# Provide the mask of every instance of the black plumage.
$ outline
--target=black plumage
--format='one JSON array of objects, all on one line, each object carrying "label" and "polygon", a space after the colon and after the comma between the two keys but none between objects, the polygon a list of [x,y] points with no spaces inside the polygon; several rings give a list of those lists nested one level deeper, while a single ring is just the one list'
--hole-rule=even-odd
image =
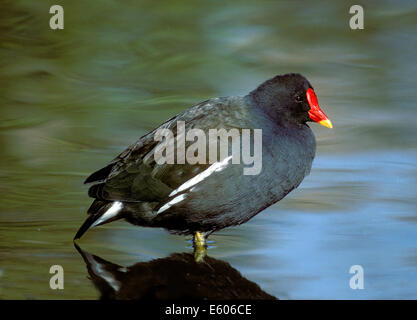
[{"label": "black plumage", "polygon": [[[174,233],[189,234],[200,232],[207,234],[226,227],[243,223],[264,209],[280,200],[300,184],[303,179],[310,171],[315,152],[316,145],[313,133],[306,122],[311,120],[309,113],[311,106],[306,96],[307,90],[313,87],[301,74],[287,74],[269,79],[244,97],[234,97],[216,98],[202,102],[184,111],[164,123],[160,127],[145,135],[130,146],[106,166],[88,177],[84,183],[93,183],[89,190],[89,197],[96,198],[88,211],[89,217],[74,238],[79,238],[90,227],[123,218],[130,223],[141,226],[164,228]],[[157,164],[154,158],[155,148],[159,142],[153,139],[157,129],[168,128],[175,134],[178,121],[184,121],[186,130],[197,127],[207,133],[209,129],[253,129],[262,129],[262,171],[257,175],[243,175],[244,164],[229,164],[220,170],[214,172],[191,188],[175,193],[176,189],[191,179],[209,168],[211,164]],[[119,211],[108,219],[103,219],[103,215],[111,209],[116,202]],[[167,203],[173,204],[168,209],[160,210]],[[185,142],[187,147],[193,142]],[[182,200],[173,203],[175,198]]]}]

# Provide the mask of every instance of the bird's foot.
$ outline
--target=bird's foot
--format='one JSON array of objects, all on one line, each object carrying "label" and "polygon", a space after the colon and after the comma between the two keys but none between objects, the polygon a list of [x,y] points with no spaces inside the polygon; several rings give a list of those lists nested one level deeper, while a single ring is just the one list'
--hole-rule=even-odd
[{"label": "bird's foot", "polygon": [[202,262],[204,259],[207,253],[207,247],[206,240],[204,234],[200,232],[196,232],[193,239],[194,253],[194,258],[196,262]]}]

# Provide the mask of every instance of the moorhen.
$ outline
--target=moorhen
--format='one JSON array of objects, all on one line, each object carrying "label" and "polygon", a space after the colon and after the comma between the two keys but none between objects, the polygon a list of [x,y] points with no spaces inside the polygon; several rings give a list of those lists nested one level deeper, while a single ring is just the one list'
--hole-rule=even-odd
[{"label": "moorhen", "polygon": [[[305,176],[309,174],[316,149],[315,137],[307,122],[314,121],[332,129],[331,122],[319,107],[313,87],[305,77],[299,74],[276,75],[245,96],[213,98],[198,104],[169,119],[158,128],[140,138],[106,166],[90,175],[84,183],[93,183],[89,190],[89,196],[95,199],[88,211],[89,215],[73,239],[79,239],[88,229],[122,218],[135,225],[149,227],[161,227],[177,234],[193,234],[196,246],[204,246],[205,238],[211,233],[226,227],[244,223],[266,208],[280,200],[301,183]],[[215,161],[178,161],[182,159],[177,154],[177,163],[170,163],[167,159],[180,148],[189,147],[196,140],[187,138],[184,147],[179,141],[170,149],[166,143],[168,134],[163,141],[156,136],[163,130],[170,130],[172,137],[178,138],[180,125],[186,130],[197,129],[206,134],[212,129],[236,130],[243,136],[244,129],[252,129],[253,135],[249,138],[251,154],[256,151],[256,142],[261,143],[260,155],[261,169],[246,175],[243,169],[248,165],[233,160],[230,154],[234,144],[227,146],[229,153]],[[160,154],[162,143],[165,143],[165,163],[158,161],[155,154]],[[204,150],[197,149],[205,160],[210,157]],[[255,130],[261,130],[261,139],[255,139]],[[242,141],[239,151],[245,146]]]}]

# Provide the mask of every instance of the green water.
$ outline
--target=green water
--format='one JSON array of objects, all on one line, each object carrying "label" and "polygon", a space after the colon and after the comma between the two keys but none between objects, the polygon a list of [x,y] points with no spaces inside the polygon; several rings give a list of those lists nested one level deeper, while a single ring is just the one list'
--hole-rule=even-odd
[{"label": "green water", "polygon": [[[123,1],[10,1],[0,2],[0,191],[0,299],[97,299],[101,294],[87,277],[87,266],[72,244],[72,238],[86,216],[85,212],[91,202],[82,183],[86,175],[103,166],[136,139],[185,108],[211,97],[244,94],[273,75],[300,71],[313,84],[323,110],[333,122],[334,130],[312,125],[318,141],[317,153],[312,172],[297,190],[244,225],[213,234],[209,256],[227,263],[270,295],[283,299],[309,299],[417,298],[417,204],[416,95],[417,6],[414,1],[383,1],[365,2],[365,30],[349,29],[349,1],[327,2],[275,1]],[[167,257],[174,253],[191,253],[189,239],[157,229],[138,228],[120,221],[88,231],[79,244],[83,250],[116,264],[126,266]],[[65,30],[49,29],[49,6],[60,3],[65,9]],[[358,264],[364,267],[365,290],[352,290],[349,286],[349,267]],[[65,290],[51,290],[49,268],[58,263],[65,271]]]}]

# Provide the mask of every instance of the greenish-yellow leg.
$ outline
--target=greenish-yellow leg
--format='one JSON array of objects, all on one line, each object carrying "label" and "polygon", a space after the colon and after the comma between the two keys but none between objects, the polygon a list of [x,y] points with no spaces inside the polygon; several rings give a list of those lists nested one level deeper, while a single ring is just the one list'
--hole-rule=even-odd
[{"label": "greenish-yellow leg", "polygon": [[207,247],[205,238],[204,234],[200,232],[196,232],[193,239],[194,249],[194,258],[196,262],[202,262],[207,252]]}]

